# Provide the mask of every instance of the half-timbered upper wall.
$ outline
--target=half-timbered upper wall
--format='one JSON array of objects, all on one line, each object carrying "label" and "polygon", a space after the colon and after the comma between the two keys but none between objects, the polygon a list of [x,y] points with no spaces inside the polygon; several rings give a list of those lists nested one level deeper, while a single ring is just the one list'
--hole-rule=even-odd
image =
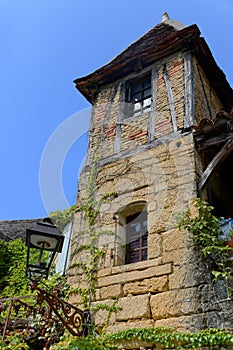
[{"label": "half-timbered upper wall", "polygon": [[[169,134],[176,133],[192,125],[194,117],[193,99],[192,68],[191,56],[189,53],[183,54],[180,52],[175,55],[148,67],[138,73],[134,73],[100,90],[93,106],[91,126],[89,135],[91,148],[89,154],[91,156],[98,147],[98,154],[101,159],[121,153],[125,153],[139,146],[148,144]],[[144,76],[149,76],[151,80],[151,100],[150,108],[146,109],[141,113],[128,115],[130,108],[130,103],[128,99],[128,94],[129,84],[136,79],[142,80]]]},{"label": "half-timbered upper wall", "polygon": [[193,60],[193,70],[194,82],[195,112],[196,122],[199,123],[201,119],[206,118],[213,119],[218,111],[224,107],[214,90],[206,76],[202,68],[194,57]]},{"label": "half-timbered upper wall", "polygon": [[[145,145],[162,138],[167,135],[185,130],[194,124],[199,123],[202,118],[213,118],[219,110],[224,108],[219,98],[211,85],[197,59],[188,52],[183,53],[179,52],[174,56],[170,57],[163,61],[156,62],[151,66],[125,77],[125,78],[105,87],[100,90],[93,106],[91,126],[89,134],[90,142],[89,156],[91,157],[98,147],[98,156],[102,159],[124,152],[123,154],[141,145]],[[130,108],[130,103],[128,99],[128,86],[131,81],[144,78],[142,76],[149,76],[151,80],[151,101],[150,108],[146,109],[141,113],[128,115]]]}]

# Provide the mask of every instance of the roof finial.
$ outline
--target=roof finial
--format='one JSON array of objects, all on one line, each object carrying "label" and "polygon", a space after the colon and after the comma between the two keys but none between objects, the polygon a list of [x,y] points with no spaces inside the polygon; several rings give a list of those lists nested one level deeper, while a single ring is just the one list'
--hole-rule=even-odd
[{"label": "roof finial", "polygon": [[164,12],[162,16],[162,22],[163,22],[170,19],[169,14],[168,16],[167,12]]}]

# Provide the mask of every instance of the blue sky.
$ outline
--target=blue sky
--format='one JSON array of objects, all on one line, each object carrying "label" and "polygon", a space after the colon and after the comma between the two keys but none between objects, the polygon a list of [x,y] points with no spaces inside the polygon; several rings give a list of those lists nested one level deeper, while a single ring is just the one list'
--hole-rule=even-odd
[{"label": "blue sky", "polygon": [[[0,40],[1,44],[0,91],[1,136],[0,140],[1,158],[0,191],[0,220],[45,217],[50,210],[63,210],[67,206],[75,203],[79,167],[84,158],[85,152],[87,120],[86,110],[90,105],[74,87],[73,80],[89,73],[103,65],[160,21],[163,12],[167,11],[171,19],[175,19],[187,25],[197,23],[217,62],[226,75],[229,82],[233,87],[232,33],[233,5],[232,0],[209,0],[189,2],[182,0],[147,0],[143,2],[128,0],[109,1],[105,0],[67,0],[0,0]],[[73,134],[69,141],[69,133],[63,134],[65,128],[75,115],[79,118],[75,125],[77,136],[76,141]],[[61,176],[60,188],[64,195],[63,200],[59,200],[57,190],[51,191],[52,184],[57,182]],[[58,137],[61,130],[61,136],[55,149],[49,148],[50,140]],[[42,162],[43,169],[41,171],[41,156],[49,153],[48,166]],[[62,165],[58,172],[53,165],[53,160],[58,159]],[[41,194],[40,171],[44,175],[42,195]],[[49,199],[43,198],[46,187]]]}]

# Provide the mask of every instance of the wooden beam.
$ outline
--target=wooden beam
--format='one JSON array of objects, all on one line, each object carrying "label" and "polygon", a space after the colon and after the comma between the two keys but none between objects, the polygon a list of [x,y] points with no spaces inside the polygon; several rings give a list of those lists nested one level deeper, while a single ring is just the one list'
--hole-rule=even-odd
[{"label": "wooden beam", "polygon": [[157,86],[158,74],[156,68],[154,68],[152,69],[151,78],[152,96],[151,110],[150,113],[148,129],[148,140],[149,142],[154,140],[155,127],[156,113],[157,92]]},{"label": "wooden beam", "polygon": [[175,109],[174,98],[173,99],[172,89],[168,73],[167,68],[165,63],[163,66],[163,75],[166,87],[168,98],[170,109],[172,121],[173,129],[174,132],[178,131],[177,130],[177,125]]},{"label": "wooden beam", "polygon": [[184,96],[185,110],[184,123],[184,127],[185,129],[196,123],[194,115],[194,108],[195,102],[194,95],[193,72],[192,61],[192,57],[190,52],[186,52],[183,54],[184,64],[184,79],[185,89]]},{"label": "wooden beam", "polygon": [[124,120],[126,109],[125,95],[126,91],[126,86],[125,81],[122,81],[120,85],[120,102],[117,116],[116,131],[115,141],[114,148],[114,153],[116,153],[116,154],[120,152],[121,140],[121,136],[122,132],[121,125],[122,120]]},{"label": "wooden beam", "polygon": [[199,190],[202,191],[206,186],[209,180],[212,175],[218,168],[221,164],[233,150],[233,139],[229,139],[216,155],[209,164],[203,174],[199,185]]},{"label": "wooden beam", "polygon": [[230,133],[226,136],[225,134],[217,136],[218,137],[212,137],[212,138],[205,141],[201,146],[197,144],[197,149],[199,153],[203,152],[207,152],[210,148],[212,148],[216,146],[219,146],[224,143],[224,144],[229,140],[233,139],[233,133]]}]

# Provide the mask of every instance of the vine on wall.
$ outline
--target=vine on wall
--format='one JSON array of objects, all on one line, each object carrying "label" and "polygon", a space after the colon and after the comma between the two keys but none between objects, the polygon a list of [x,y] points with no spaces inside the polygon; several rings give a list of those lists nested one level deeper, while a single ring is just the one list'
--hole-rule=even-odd
[{"label": "vine on wall", "polygon": [[226,330],[210,329],[194,333],[190,333],[179,332],[173,328],[167,327],[157,327],[155,328],[146,328],[130,329],[118,332],[97,338],[91,336],[82,339],[69,336],[65,336],[63,340],[60,344],[53,346],[51,350],[73,350],[77,349],[82,350],[119,350],[123,348],[132,348],[132,343],[135,344],[133,348],[142,349],[140,348],[154,349],[158,347],[160,349],[170,349],[174,350],[183,349],[224,349],[221,347],[227,347],[231,349],[233,345],[233,335]]},{"label": "vine on wall", "polygon": [[194,242],[199,245],[204,256],[210,264],[212,272],[214,282],[224,279],[225,280],[232,280],[233,275],[232,266],[229,266],[229,252],[233,250],[233,249],[226,244],[226,240],[223,236],[222,228],[221,223],[219,219],[213,215],[213,207],[206,202],[198,198],[194,200],[194,207],[196,210],[197,214],[193,215],[189,209],[179,216],[178,222],[178,226],[181,230],[181,228],[187,229],[192,235]]},{"label": "vine on wall", "polygon": [[[81,297],[82,309],[94,312],[98,311],[100,309],[104,309],[107,311],[106,324],[110,318],[110,314],[117,311],[119,309],[116,305],[116,301],[115,300],[111,306],[103,303],[98,303],[93,306],[92,302],[95,301],[96,288],[98,267],[107,252],[99,246],[100,236],[107,235],[114,235],[114,231],[98,229],[97,222],[99,218],[100,211],[102,204],[110,201],[118,195],[114,192],[112,192],[101,195],[97,198],[97,188],[96,181],[98,173],[98,158],[96,154],[91,169],[87,187],[87,193],[86,197],[79,199],[79,204],[75,211],[82,216],[82,222],[85,223],[85,229],[75,232],[74,239],[77,243],[72,252],[71,257],[70,270],[76,271],[76,273],[82,280],[81,286],[71,288],[70,295],[78,295]],[[95,334],[95,326],[93,322],[89,328],[90,334]],[[81,240],[83,243],[79,243]]]}]

